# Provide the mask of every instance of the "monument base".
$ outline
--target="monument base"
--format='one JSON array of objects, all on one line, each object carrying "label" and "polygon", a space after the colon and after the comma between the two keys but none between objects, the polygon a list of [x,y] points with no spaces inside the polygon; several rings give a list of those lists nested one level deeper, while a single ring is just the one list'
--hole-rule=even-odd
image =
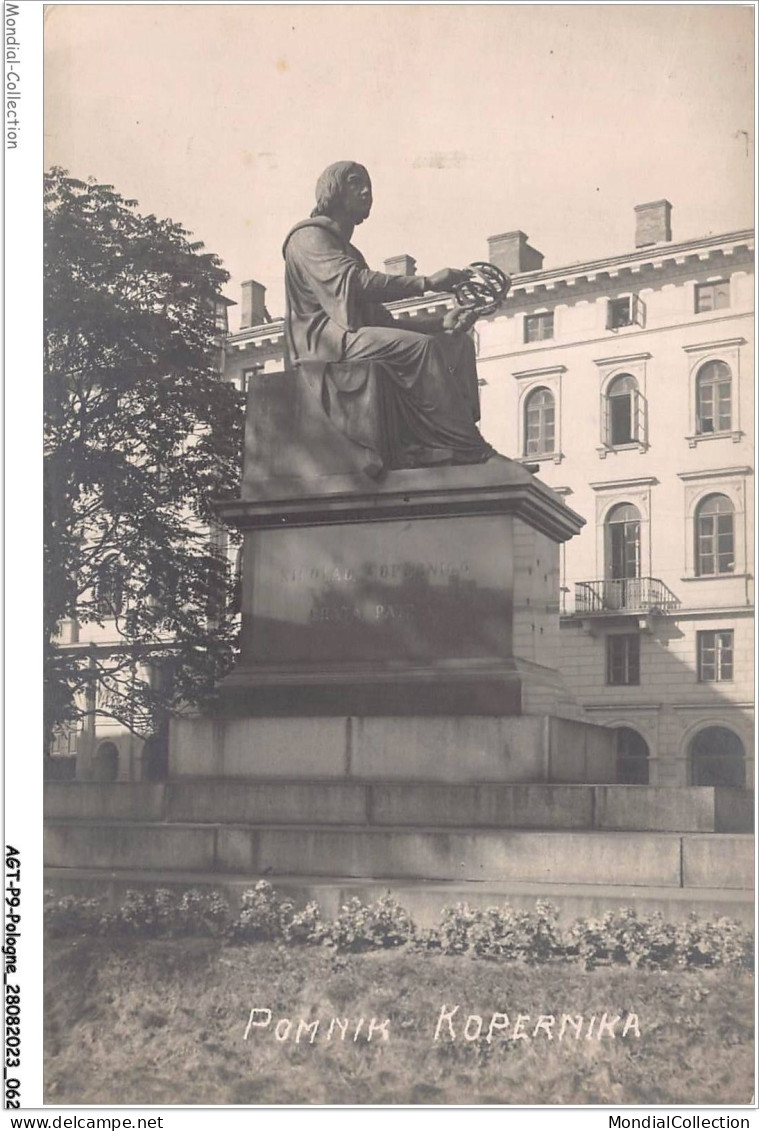
[{"label": "monument base", "polygon": [[[516,906],[533,907],[536,899],[551,899],[565,918],[601,913],[617,906],[660,912],[672,920],[694,912],[709,918],[726,915],[751,922],[753,865],[753,796],[745,790],[706,787],[668,788],[641,786],[408,780],[408,766],[399,766],[407,775],[393,780],[325,779],[280,776],[248,782],[233,778],[192,777],[160,783],[47,783],[45,790],[45,885],[60,894],[86,894],[121,902],[129,890],[208,888],[226,893],[234,910],[242,893],[263,877],[300,904],[315,898],[327,919],[335,916],[349,895],[369,902],[390,891],[421,925],[434,925],[443,907],[462,901],[487,907],[507,900]],[[554,740],[580,739],[581,728],[544,726]],[[533,732],[537,719],[508,720],[509,731]],[[409,720],[403,720],[397,739],[408,738]]]},{"label": "monument base", "polygon": [[502,458],[479,467],[391,473],[381,485],[301,499],[244,499],[223,505],[223,514],[244,530],[241,653],[238,669],[220,684],[220,713],[229,716],[367,716],[568,714],[570,694],[555,666],[558,652],[559,543],[580,526],[576,515],[520,466]]},{"label": "monument base", "polygon": [[320,669],[308,664],[241,666],[219,684],[219,713],[225,717],[418,716],[453,715],[511,716],[552,714],[573,719],[580,713],[560,675],[553,669],[514,658],[500,661],[454,661],[446,663],[326,664]]},{"label": "monument base", "polygon": [[228,778],[308,780],[406,780],[433,784],[438,782],[565,783],[608,783],[616,781],[614,732],[608,728],[553,716],[497,717],[491,716],[436,716],[228,718],[206,716],[174,720],[170,736],[170,778]]}]

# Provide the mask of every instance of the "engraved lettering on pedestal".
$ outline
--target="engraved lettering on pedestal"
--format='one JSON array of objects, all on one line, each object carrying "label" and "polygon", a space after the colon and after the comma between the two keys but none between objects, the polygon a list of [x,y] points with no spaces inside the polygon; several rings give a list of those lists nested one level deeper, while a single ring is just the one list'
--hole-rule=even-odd
[{"label": "engraved lettering on pedestal", "polygon": [[309,615],[309,620],[313,623],[318,622],[345,623],[357,620],[362,620],[361,612],[356,606],[341,605],[339,606],[316,606],[311,609]]},{"label": "engraved lettering on pedestal", "polygon": [[411,603],[405,604],[378,604],[375,608],[375,619],[379,621],[408,620],[413,618],[415,610],[415,605]]},{"label": "engraved lettering on pedestal", "polygon": [[[406,562],[365,563],[361,568],[361,578],[370,579],[377,577],[383,580],[398,580],[418,577],[445,578],[469,573],[470,567],[468,560],[459,563],[449,562]],[[310,582],[341,584],[348,584],[358,580],[356,572],[350,568],[325,566],[302,566],[297,568],[287,569],[280,568],[278,580],[281,584],[300,585]]]},{"label": "engraved lettering on pedestal", "polygon": [[[413,586],[413,595],[419,598],[418,583],[426,583],[425,590],[435,593],[435,580],[446,587],[471,572],[469,561],[406,561],[365,562],[359,567],[336,566],[320,563],[279,569],[277,579],[280,585],[300,589],[309,594],[312,604],[307,616],[310,625],[337,626],[357,623],[382,623],[409,622],[421,616],[427,600],[417,601],[381,599],[395,595],[400,598],[411,595],[403,587]],[[352,591],[353,601],[339,599],[347,596],[348,586]],[[361,594],[359,587],[363,584],[372,588]],[[334,592],[340,586],[341,593]]]},{"label": "engraved lettering on pedestal", "polygon": [[356,578],[352,570],[335,567],[300,567],[292,570],[279,569],[279,582],[286,584],[302,584],[309,581],[314,581],[338,584],[352,583]]}]

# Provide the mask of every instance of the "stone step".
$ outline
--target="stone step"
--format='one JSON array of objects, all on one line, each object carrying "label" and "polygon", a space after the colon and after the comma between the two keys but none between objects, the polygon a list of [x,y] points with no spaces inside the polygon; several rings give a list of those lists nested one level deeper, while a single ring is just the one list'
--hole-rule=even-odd
[{"label": "stone step", "polygon": [[106,906],[115,907],[123,903],[128,891],[152,891],[162,887],[180,892],[193,888],[221,891],[235,911],[242,895],[260,879],[270,880],[278,894],[290,896],[298,907],[315,900],[327,921],[336,917],[341,907],[353,896],[368,904],[389,892],[411,915],[420,928],[435,927],[444,908],[465,902],[478,909],[508,903],[517,908],[531,910],[538,899],[548,900],[558,909],[560,921],[568,922],[581,917],[599,917],[607,912],[630,907],[642,915],[660,912],[666,921],[679,922],[692,913],[710,921],[724,916],[752,927],[754,920],[753,892],[721,888],[684,888],[590,884],[533,883],[514,881],[496,883],[436,882],[367,880],[336,876],[327,880],[298,875],[270,877],[174,870],[146,872],[125,869],[109,872],[86,867],[77,868],[45,868],[44,888],[59,898],[68,895],[101,898]]},{"label": "stone step", "polygon": [[416,781],[401,782],[266,780],[256,782],[206,779],[160,783],[49,782],[45,787],[45,814],[52,819],[81,819],[130,820],[233,824],[342,824],[380,826],[428,826],[512,829],[579,829],[697,832],[749,832],[753,830],[753,794],[748,791],[719,787],[661,787],[606,785],[505,784],[498,781],[467,785]]},{"label": "stone step", "polygon": [[392,878],[499,882],[513,881],[697,888],[749,889],[753,883],[753,838],[747,834],[596,831],[550,831],[349,826],[209,824],[48,820],[45,830],[45,864],[79,869],[95,862],[103,869],[136,868],[239,873],[245,875],[303,875],[330,877],[337,871],[346,876],[369,879]]}]

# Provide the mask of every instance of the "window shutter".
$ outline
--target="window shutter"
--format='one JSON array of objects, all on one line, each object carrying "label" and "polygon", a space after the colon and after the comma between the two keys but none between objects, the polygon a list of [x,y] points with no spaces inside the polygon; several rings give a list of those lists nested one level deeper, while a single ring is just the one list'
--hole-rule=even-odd
[{"label": "window shutter", "polygon": [[632,324],[637,325],[641,327],[645,327],[646,309],[645,304],[637,294],[631,296],[631,320]]},{"label": "window shutter", "polygon": [[716,404],[717,426],[720,430],[729,430],[732,425],[732,393],[731,382],[727,381],[719,384],[715,390],[716,396]]},{"label": "window shutter", "polygon": [[606,315],[606,329],[610,330],[614,328],[613,321],[613,304],[611,300],[607,300]]},{"label": "window shutter", "polygon": [[633,396],[633,439],[642,444],[647,444],[647,402],[640,389],[635,389]]},{"label": "window shutter", "polygon": [[610,446],[610,432],[609,421],[610,411],[608,398],[601,392],[600,399],[601,440],[606,447]]}]

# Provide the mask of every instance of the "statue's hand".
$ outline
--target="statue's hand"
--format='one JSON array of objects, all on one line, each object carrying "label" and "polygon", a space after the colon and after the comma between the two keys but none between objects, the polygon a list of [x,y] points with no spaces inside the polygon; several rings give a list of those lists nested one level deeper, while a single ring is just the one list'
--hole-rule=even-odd
[{"label": "statue's hand", "polygon": [[454,331],[465,332],[473,326],[477,319],[477,312],[469,309],[456,306],[444,314],[442,325],[444,331]]},{"label": "statue's hand", "polygon": [[430,290],[441,292],[450,292],[457,286],[467,280],[471,274],[470,270],[464,269],[445,268],[429,277],[427,276]]}]

